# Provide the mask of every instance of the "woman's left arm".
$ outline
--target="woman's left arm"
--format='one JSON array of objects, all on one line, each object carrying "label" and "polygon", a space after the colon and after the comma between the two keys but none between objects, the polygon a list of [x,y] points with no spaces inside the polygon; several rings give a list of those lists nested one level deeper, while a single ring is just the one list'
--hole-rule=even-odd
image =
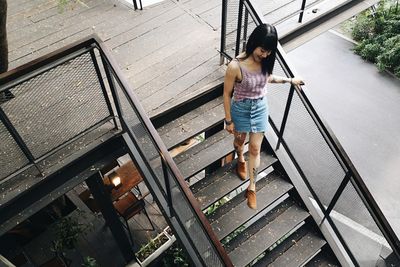
[{"label": "woman's left arm", "polygon": [[268,78],[268,82],[271,83],[289,83],[293,85],[303,85],[305,84],[303,79],[298,77],[294,77],[292,78],[279,76],[273,75],[269,75]]}]

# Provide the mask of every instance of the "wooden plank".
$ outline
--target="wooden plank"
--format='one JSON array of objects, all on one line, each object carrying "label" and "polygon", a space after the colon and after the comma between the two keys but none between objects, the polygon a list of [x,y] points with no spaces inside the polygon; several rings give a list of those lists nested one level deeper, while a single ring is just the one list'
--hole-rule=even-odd
[{"label": "wooden plank", "polygon": [[[266,254],[263,258],[258,260],[254,266],[255,267],[263,267],[268,266],[276,259],[287,251],[293,244],[297,242],[308,233],[311,231],[307,225],[302,225],[302,226],[289,236],[278,244],[277,246],[270,251],[266,252]],[[283,211],[287,209],[287,208],[281,211],[282,214],[284,212]]]},{"label": "wooden plank", "polygon": [[207,103],[177,119],[157,129],[160,136],[167,148],[170,149],[188,139],[206,130],[206,129],[219,123],[223,120],[224,116],[224,112],[223,108],[222,97],[219,97]]},{"label": "wooden plank", "polygon": [[186,91],[190,92],[192,87],[197,84],[197,81],[209,76],[214,71],[219,68],[219,59],[220,57],[218,52],[215,52],[215,56],[203,64],[193,69],[185,75],[179,78],[172,83],[166,86],[159,90],[157,94],[154,94],[147,98],[141,101],[147,112],[151,112],[156,109],[161,105],[166,104],[170,99],[175,97],[182,92]]},{"label": "wooden plank", "polygon": [[193,53],[185,59],[181,58],[179,61],[173,60],[175,64],[167,69],[158,68],[162,72],[158,75],[153,75],[153,78],[149,77],[150,78],[146,83],[141,85],[136,91],[139,98],[144,99],[158,93],[160,87],[167,87],[183,77],[190,74],[194,69],[199,68],[203,64],[215,56],[216,51],[211,49],[207,49],[199,53]]},{"label": "wooden plank", "polygon": [[178,155],[174,159],[178,166],[184,178],[187,179],[198,173],[206,168],[206,167],[234,151],[233,144],[233,135],[229,134],[226,130],[222,130],[199,144]]},{"label": "wooden plank", "polygon": [[324,249],[319,253],[309,262],[304,266],[309,267],[337,267],[341,266],[339,262],[335,259],[335,255],[329,250],[326,250]]},{"label": "wooden plank", "polygon": [[[191,70],[215,54],[214,50],[209,48],[209,43],[201,35],[205,33],[204,31],[197,31],[197,30],[185,36],[180,41],[182,42],[175,42],[169,45],[165,52],[170,51],[166,54],[162,53],[164,57],[152,57],[154,61],[148,61],[151,59],[146,59],[132,65],[127,73],[130,82],[136,90],[139,97],[143,98],[155,92],[155,88],[162,86],[166,86]],[[188,45],[183,45],[184,43]]]},{"label": "wooden plank", "polygon": [[[82,14],[78,14],[77,16],[73,16],[65,20],[61,23],[56,21],[52,22],[51,19],[42,21],[34,25],[34,27],[28,27],[15,32],[9,37],[11,46],[9,57],[10,61],[13,61],[34,51],[58,42],[63,39],[87,29],[93,30],[93,25],[102,17],[103,19],[110,19],[116,15],[115,10],[112,5],[102,5],[98,7],[93,8]],[[36,34],[30,34],[33,30]],[[76,23],[76,21],[81,21],[81,23]],[[110,17],[106,18],[108,14]]]},{"label": "wooden plank", "polygon": [[[308,212],[296,206],[292,206],[289,208],[279,216],[272,222],[265,227],[258,231],[257,234],[253,235],[240,246],[232,251],[229,255],[232,261],[235,266],[245,266],[250,263],[258,256],[269,247],[275,243],[286,234],[292,230],[309,216]],[[288,266],[286,265],[276,265],[279,266]],[[248,249],[251,247],[253,249]]]},{"label": "wooden plank", "polygon": [[277,267],[281,266],[294,267],[298,267],[302,266],[309,261],[312,257],[316,255],[327,242],[321,238],[310,232],[291,246],[284,254],[279,257],[270,265],[271,267],[275,266]]},{"label": "wooden plank", "polygon": [[293,186],[279,177],[276,173],[273,172],[256,184],[257,200],[257,210],[250,209],[247,205],[247,200],[244,196],[244,192],[238,195],[213,213],[209,218],[212,227],[219,239],[222,239],[231,233],[236,229],[248,221],[274,202],[276,200],[293,188]]},{"label": "wooden plank", "polygon": [[[247,181],[243,181],[237,177],[235,169],[236,165],[236,159],[234,161],[226,165],[207,177],[194,184],[191,188],[192,192],[200,203],[203,210],[218,200],[230,193],[237,188],[245,183]],[[275,162],[276,162],[276,158],[262,152],[260,159],[260,165],[259,169],[261,173]]]}]

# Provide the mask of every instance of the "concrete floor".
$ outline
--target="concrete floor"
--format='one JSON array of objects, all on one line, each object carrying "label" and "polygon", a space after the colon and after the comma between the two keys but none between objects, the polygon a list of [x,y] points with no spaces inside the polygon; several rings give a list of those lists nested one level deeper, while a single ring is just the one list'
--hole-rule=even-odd
[{"label": "concrete floor", "polygon": [[399,193],[400,189],[400,140],[399,136],[400,128],[400,81],[386,73],[379,72],[373,64],[366,62],[352,52],[353,43],[330,32],[327,32],[289,53],[289,59],[299,75],[306,79],[306,92],[318,112],[327,122],[344,148],[383,212],[387,217],[398,236],[400,235],[400,212],[398,208],[400,201]]}]

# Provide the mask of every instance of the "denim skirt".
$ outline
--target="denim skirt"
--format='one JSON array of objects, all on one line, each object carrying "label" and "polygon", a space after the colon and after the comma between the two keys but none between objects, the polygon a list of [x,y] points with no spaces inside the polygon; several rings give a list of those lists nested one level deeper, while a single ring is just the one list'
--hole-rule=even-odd
[{"label": "denim skirt", "polygon": [[268,125],[268,108],[267,101],[266,97],[256,99],[245,99],[236,101],[232,98],[231,105],[231,114],[232,120],[234,124],[235,131],[243,133],[246,132],[251,132],[255,133],[260,132],[266,132]]}]

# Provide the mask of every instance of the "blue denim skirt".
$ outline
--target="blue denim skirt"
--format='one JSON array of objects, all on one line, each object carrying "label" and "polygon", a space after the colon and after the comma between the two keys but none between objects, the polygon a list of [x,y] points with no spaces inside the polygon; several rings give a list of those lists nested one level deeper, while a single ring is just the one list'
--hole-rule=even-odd
[{"label": "blue denim skirt", "polygon": [[268,127],[268,108],[267,101],[266,97],[256,99],[245,99],[236,101],[232,98],[231,105],[231,114],[232,120],[234,124],[235,131],[243,133],[244,132],[251,132],[255,133],[260,132],[265,132]]}]

